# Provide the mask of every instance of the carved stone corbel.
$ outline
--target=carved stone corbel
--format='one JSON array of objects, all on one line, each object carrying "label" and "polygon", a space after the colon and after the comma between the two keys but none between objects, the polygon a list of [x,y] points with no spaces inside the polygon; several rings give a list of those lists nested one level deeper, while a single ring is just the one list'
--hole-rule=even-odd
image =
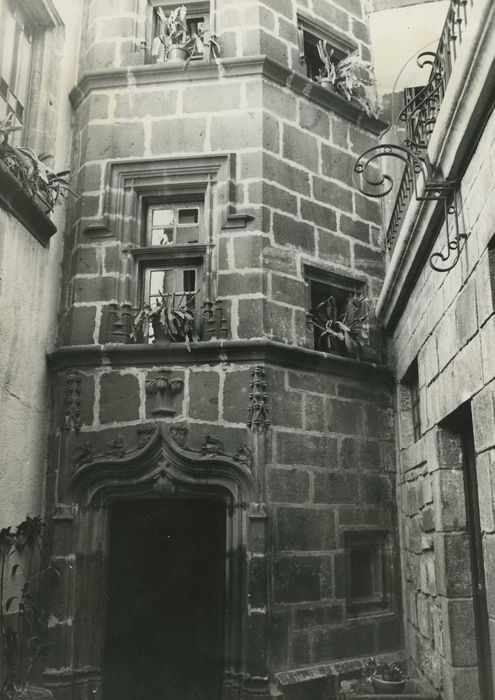
[{"label": "carved stone corbel", "polygon": [[180,392],[183,388],[183,379],[175,377],[171,378],[171,372],[163,370],[157,374],[148,377],[145,382],[145,389],[147,394],[154,398],[154,406],[151,410],[152,416],[169,416],[176,414],[176,409],[173,402],[174,396]]}]

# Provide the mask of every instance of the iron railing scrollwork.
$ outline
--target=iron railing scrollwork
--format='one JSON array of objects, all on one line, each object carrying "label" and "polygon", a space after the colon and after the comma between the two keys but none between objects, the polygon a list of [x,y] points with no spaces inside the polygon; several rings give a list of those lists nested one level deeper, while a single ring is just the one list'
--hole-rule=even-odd
[{"label": "iron railing scrollwork", "polygon": [[405,105],[397,117],[397,126],[403,128],[405,134],[401,144],[382,144],[367,150],[355,161],[354,172],[362,176],[360,187],[363,194],[372,197],[383,197],[390,193],[394,185],[392,177],[386,174],[375,177],[373,165],[379,158],[392,157],[401,161],[405,165],[386,235],[386,246],[389,252],[393,251],[404,214],[413,195],[419,201],[443,201],[446,236],[446,247],[430,256],[430,263],[434,270],[449,271],[459,260],[461,244],[468,235],[460,230],[457,196],[457,182],[437,179],[427,154],[427,149],[447,87],[463,36],[468,17],[466,8],[473,5],[474,0],[450,0],[450,5],[436,52],[422,52],[416,60],[420,68],[430,67],[430,73],[427,85],[418,89],[405,90]]}]

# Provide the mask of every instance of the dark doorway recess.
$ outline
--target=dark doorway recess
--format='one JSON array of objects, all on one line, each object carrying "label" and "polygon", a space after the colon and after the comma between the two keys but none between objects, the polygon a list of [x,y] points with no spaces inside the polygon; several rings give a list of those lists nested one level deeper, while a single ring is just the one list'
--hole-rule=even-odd
[{"label": "dark doorway recess", "polygon": [[473,601],[479,674],[480,696],[483,700],[494,700],[493,673],[486,587],[486,583],[483,548],[483,534],[481,529],[476,462],[476,456],[472,416],[470,403],[466,402],[440,424],[458,436],[461,445],[464,488],[465,496],[467,533],[469,537],[470,558],[473,589]]},{"label": "dark doorway recess", "polygon": [[222,501],[191,499],[139,500],[117,502],[111,509],[109,571],[107,590],[106,640],[104,670],[104,700],[134,700],[146,698],[160,700],[217,700],[221,695],[221,682],[224,660],[224,589],[225,585],[226,517],[225,505]]}]

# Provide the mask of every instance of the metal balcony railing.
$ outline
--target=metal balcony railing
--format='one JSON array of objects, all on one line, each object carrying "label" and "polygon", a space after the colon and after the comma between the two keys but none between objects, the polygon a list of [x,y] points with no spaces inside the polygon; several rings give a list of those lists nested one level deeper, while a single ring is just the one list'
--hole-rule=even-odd
[{"label": "metal balcony railing", "polygon": [[[417,57],[419,67],[431,66],[429,80],[423,88],[405,91],[405,105],[398,117],[398,123],[402,124],[405,130],[404,146],[414,154],[423,154],[426,159],[426,152],[438,115],[459,49],[468,20],[469,8],[473,6],[475,0],[451,0],[436,52],[424,52]],[[406,167],[401,180],[386,236],[386,244],[389,251],[393,250],[404,213],[415,190],[415,179],[410,168]]]}]

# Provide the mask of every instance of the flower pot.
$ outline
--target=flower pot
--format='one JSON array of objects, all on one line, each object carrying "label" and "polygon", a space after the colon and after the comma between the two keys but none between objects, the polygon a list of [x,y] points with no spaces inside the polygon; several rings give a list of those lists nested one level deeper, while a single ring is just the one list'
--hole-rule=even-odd
[{"label": "flower pot", "polygon": [[404,691],[406,684],[406,679],[396,680],[386,680],[380,675],[371,675],[371,681],[375,692],[382,694],[400,694]]},{"label": "flower pot", "polygon": [[330,89],[334,87],[334,84],[330,78],[318,78],[317,82],[319,84],[327,89]]},{"label": "flower pot", "polygon": [[174,46],[169,49],[167,56],[167,61],[175,63],[185,63],[187,60],[189,55],[187,50],[181,47]]}]

